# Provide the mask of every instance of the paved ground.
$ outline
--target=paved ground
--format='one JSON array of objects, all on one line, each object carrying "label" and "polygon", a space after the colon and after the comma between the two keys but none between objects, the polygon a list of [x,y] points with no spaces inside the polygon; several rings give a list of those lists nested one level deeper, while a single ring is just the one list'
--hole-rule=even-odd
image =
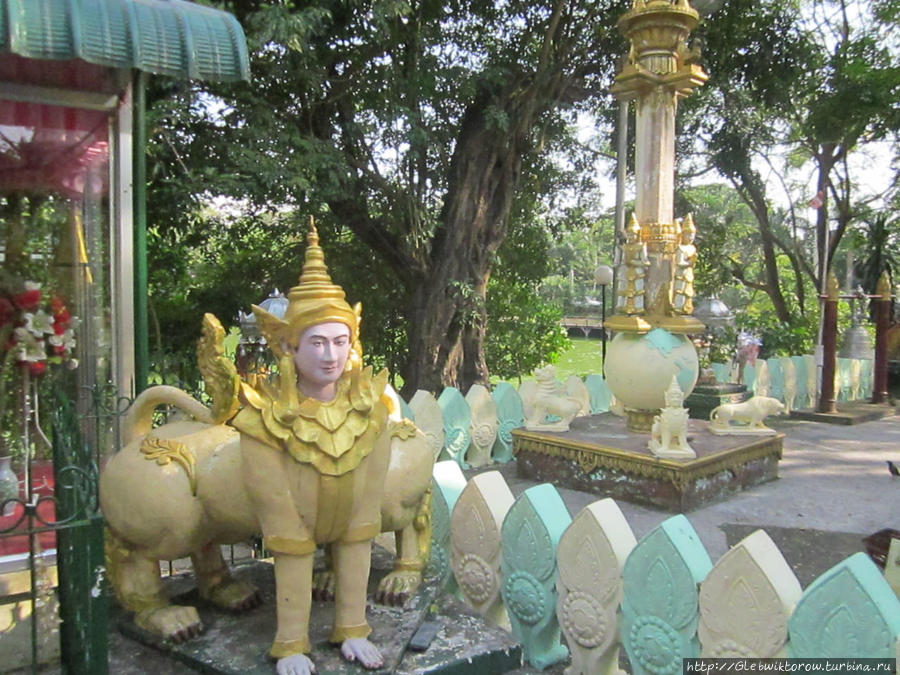
[{"label": "paved ground", "polygon": [[[772,426],[786,434],[779,479],[686,514],[715,562],[731,546],[758,527],[766,529],[779,546],[804,587],[822,572],[854,552],[864,550],[862,538],[878,530],[889,527],[900,529],[900,478],[891,477],[886,460],[900,461],[900,417],[893,416],[851,427],[789,420],[770,420]],[[185,666],[170,662],[149,648],[141,647],[114,632],[110,647],[110,672],[123,675],[141,673],[191,673]],[[621,502],[620,506],[638,539],[672,514],[666,512]],[[602,496],[562,489],[561,493],[573,517],[583,507]],[[517,478],[514,463],[500,467],[516,496],[535,482]],[[562,673],[562,666],[543,672]],[[516,673],[538,672],[524,668]]]}]

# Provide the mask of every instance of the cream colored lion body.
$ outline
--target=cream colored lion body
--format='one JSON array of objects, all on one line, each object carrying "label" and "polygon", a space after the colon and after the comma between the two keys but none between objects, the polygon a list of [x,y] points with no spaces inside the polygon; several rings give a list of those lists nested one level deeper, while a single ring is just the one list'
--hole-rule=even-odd
[{"label": "cream colored lion body", "polygon": [[[537,385],[528,400],[523,400],[526,428],[534,430],[568,430],[570,423],[579,412],[582,405],[580,401],[565,394],[560,387],[555,375],[555,367],[551,365],[535,370],[534,374]],[[547,415],[557,416],[561,419],[556,422],[546,422]]]},{"label": "cream colored lion body", "polygon": [[779,414],[784,411],[784,405],[777,399],[765,396],[755,396],[745,402],[723,404],[714,409],[710,414],[711,425],[715,428],[722,429],[738,429],[742,426],[749,429],[768,429],[763,423],[764,419],[770,415]]},{"label": "cream colored lion body", "polygon": [[[149,431],[149,411],[167,402],[202,420],[209,419],[204,407],[185,393],[170,387],[153,387],[137,398],[126,426],[126,445],[105,465],[100,482],[100,501],[110,535],[107,548],[110,580],[121,603],[136,614],[136,621],[144,628],[175,639],[188,638],[202,629],[195,608],[170,606],[159,577],[159,561],[191,556],[201,595],[228,609],[244,609],[256,603],[256,589],[231,581],[218,545],[246,541],[261,531],[245,485],[239,432],[230,426],[194,420],[175,421]],[[418,518],[429,503],[433,456],[421,431],[408,438],[391,436],[391,454],[382,506],[382,531],[397,533],[398,563],[395,571],[383,580],[378,593],[383,600],[402,600],[421,583],[422,550],[426,555],[430,539],[430,519]],[[383,433],[391,433],[392,422]]]}]

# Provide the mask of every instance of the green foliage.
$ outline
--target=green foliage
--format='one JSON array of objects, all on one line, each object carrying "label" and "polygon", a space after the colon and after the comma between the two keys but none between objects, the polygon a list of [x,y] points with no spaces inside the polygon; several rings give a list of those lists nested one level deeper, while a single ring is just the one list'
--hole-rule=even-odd
[{"label": "green foliage", "polygon": [[555,362],[570,343],[565,330],[560,323],[562,312],[559,306],[544,301],[536,293],[534,288],[520,283],[510,282],[505,283],[492,280],[488,298],[489,319],[486,343],[486,357],[491,374],[502,379],[511,379],[531,372],[540,365],[550,362]]},{"label": "green foliage", "polygon": [[569,347],[570,342],[560,322],[562,310],[559,304],[546,301],[538,292],[539,285],[548,268],[548,241],[545,233],[537,228],[522,225],[513,228],[494,266],[495,273],[491,278],[487,298],[488,322],[485,348],[488,367],[494,378],[507,379],[523,376],[543,364],[555,361],[561,352]]},{"label": "green foliage", "polygon": [[780,323],[771,311],[760,311],[752,307],[738,314],[736,321],[738,330],[745,330],[752,333],[761,339],[760,358],[766,358],[782,356],[789,356],[812,353],[817,338],[818,322],[812,315],[804,319],[799,319],[789,324]]},{"label": "green foliage", "polygon": [[[414,362],[415,378],[443,370],[428,354],[450,354],[482,328],[486,282],[503,283],[503,274],[490,269],[507,232],[519,223],[524,227],[543,227],[542,211],[533,207],[560,185],[552,163],[543,161],[551,152],[565,158],[569,168],[587,166],[593,152],[572,141],[577,109],[593,107],[592,97],[603,96],[623,40],[610,27],[622,3],[524,4],[409,2],[398,0],[304,3],[231,0],[222,4],[235,12],[247,31],[253,77],[249,84],[169,84],[156,79],[151,98],[151,214],[155,305],[161,337],[185,350],[202,301],[225,316],[266,295],[280,275],[270,264],[298,267],[279,224],[300,222],[315,213],[322,233],[333,231],[329,260],[346,252],[349,277],[340,273],[343,260],[334,261],[333,278],[348,286],[348,296],[365,301],[364,342],[369,356],[393,367]],[[202,205],[221,195],[230,198],[248,229],[204,215]],[[196,239],[213,235],[210,226],[224,230],[215,271]],[[478,349],[465,348],[465,360],[479,360]],[[424,334],[450,344],[422,345]],[[477,364],[466,363],[465,373],[484,372]],[[584,171],[568,184],[587,184]]]},{"label": "green foliage", "polygon": [[[612,265],[614,246],[614,222],[611,213],[603,214],[596,219],[581,206],[564,211],[556,225],[557,233],[549,253],[551,274],[544,279],[541,288],[542,296],[561,305],[565,313],[574,315],[599,314],[602,290],[595,280],[596,269],[602,264]],[[607,299],[611,306],[610,294],[613,288],[607,288]]]}]

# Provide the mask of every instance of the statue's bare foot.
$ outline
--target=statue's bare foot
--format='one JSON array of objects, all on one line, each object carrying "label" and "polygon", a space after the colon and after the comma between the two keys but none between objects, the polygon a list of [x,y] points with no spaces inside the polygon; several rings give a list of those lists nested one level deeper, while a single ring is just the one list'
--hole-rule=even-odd
[{"label": "statue's bare foot", "polygon": [[330,601],[334,600],[335,594],[335,578],[334,573],[330,570],[327,570],[314,573],[312,592],[313,599],[319,601]]},{"label": "statue's bare foot", "polygon": [[168,607],[146,610],[135,614],[135,623],[140,627],[164,638],[173,640],[175,642],[182,642],[198,635],[202,632],[203,626],[195,607],[173,605]]},{"label": "statue's bare foot", "polygon": [[315,666],[308,656],[301,654],[295,654],[279,659],[276,664],[276,671],[278,675],[309,675],[316,672]]},{"label": "statue's bare foot", "polygon": [[376,669],[383,666],[384,660],[379,650],[367,638],[349,638],[344,640],[341,646],[341,652],[344,658],[348,661],[357,661],[363,666],[368,669]]},{"label": "statue's bare foot", "polygon": [[253,609],[261,604],[261,596],[258,589],[252,584],[241,580],[227,579],[203,593],[203,597],[222,609],[239,612]]},{"label": "statue's bare foot", "polygon": [[422,572],[404,570],[402,571],[394,571],[385,576],[379,583],[375,596],[376,602],[393,606],[400,606],[404,604],[420,585],[422,580]]}]

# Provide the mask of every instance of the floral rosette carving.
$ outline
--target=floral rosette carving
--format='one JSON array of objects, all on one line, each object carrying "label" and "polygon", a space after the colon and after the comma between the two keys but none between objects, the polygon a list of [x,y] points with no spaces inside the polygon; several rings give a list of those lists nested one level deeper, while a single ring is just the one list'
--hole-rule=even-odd
[{"label": "floral rosette carving", "polygon": [[470,438],[468,432],[459,428],[450,428],[446,430],[446,439],[445,443],[448,453],[453,457],[459,457],[467,450],[470,443]]},{"label": "floral rosette carving", "polygon": [[482,424],[475,425],[472,430],[472,438],[475,445],[479,447],[488,447],[492,445],[495,437],[494,427],[492,425],[485,423],[480,423]]},{"label": "floral rosette carving", "polygon": [[433,456],[437,457],[443,448],[443,440],[440,435],[430,431],[425,433],[428,446],[432,451]]},{"label": "floral rosette carving", "polygon": [[566,635],[571,637],[581,646],[591,649],[602,646],[607,647],[615,637],[614,632],[610,629],[614,621],[614,616],[611,618],[601,603],[593,596],[587,593],[579,591],[568,592],[559,607],[559,616],[561,625]]},{"label": "floral rosette carving", "polygon": [[650,615],[642,615],[635,619],[625,638],[629,648],[628,653],[642,668],[655,675],[677,675],[682,672],[681,639],[678,632],[663,620],[656,616]]},{"label": "floral rosette carving", "polygon": [[441,578],[445,577],[450,570],[450,560],[447,552],[442,543],[432,540],[432,545],[430,558],[428,568],[429,574]]},{"label": "floral rosette carving", "polygon": [[547,592],[539,581],[533,576],[527,572],[521,571],[516,571],[507,578],[503,586],[503,597],[508,610],[522,622],[532,625],[538,622],[545,614],[547,603]]},{"label": "floral rosette carving", "polygon": [[457,567],[457,580],[465,595],[477,604],[482,604],[489,600],[496,588],[497,584],[495,573],[489,564],[479,556],[472,554],[466,554],[461,558]]},{"label": "floral rosette carving", "polygon": [[512,432],[513,429],[520,427],[524,425],[524,420],[515,421],[513,420],[505,420],[500,423],[498,430],[498,437],[507,445],[511,445],[513,441]]},{"label": "floral rosette carving", "polygon": [[749,648],[733,640],[727,639],[714,644],[710,650],[708,656],[716,658],[757,658],[760,656]]}]

